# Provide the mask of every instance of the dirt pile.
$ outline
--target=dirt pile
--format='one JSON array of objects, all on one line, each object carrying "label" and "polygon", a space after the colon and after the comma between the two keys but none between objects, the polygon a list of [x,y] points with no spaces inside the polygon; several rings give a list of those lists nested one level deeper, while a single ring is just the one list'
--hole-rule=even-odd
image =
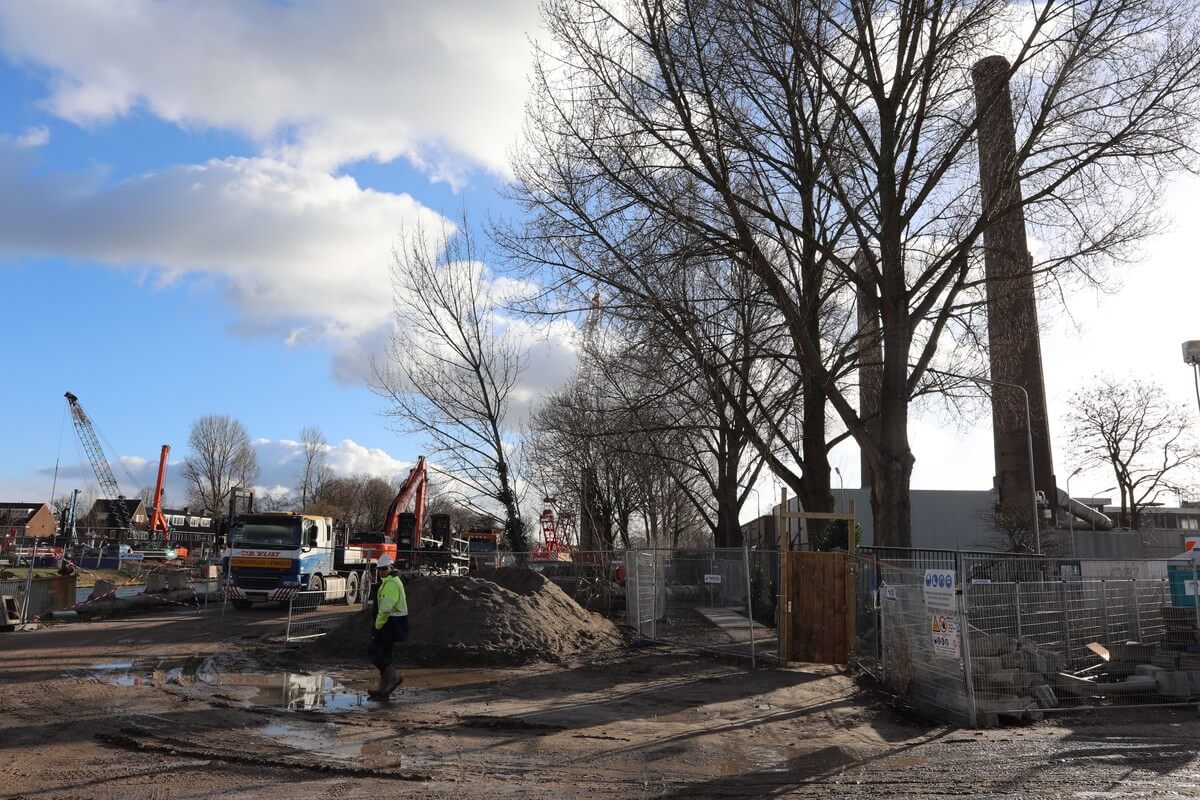
[{"label": "dirt pile", "polygon": [[[505,567],[465,577],[418,576],[405,580],[410,618],[410,640],[396,647],[398,658],[429,664],[515,665],[541,661],[558,662],[589,652],[618,647],[622,640],[615,626],[604,617],[584,610],[558,587],[538,573],[525,568]],[[367,614],[356,614],[339,628],[319,640],[318,648],[329,654],[358,656],[366,652],[372,625]]]}]

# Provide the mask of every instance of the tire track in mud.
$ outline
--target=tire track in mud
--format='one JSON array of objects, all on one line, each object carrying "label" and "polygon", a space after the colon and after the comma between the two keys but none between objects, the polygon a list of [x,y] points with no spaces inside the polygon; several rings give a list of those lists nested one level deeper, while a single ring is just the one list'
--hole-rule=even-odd
[{"label": "tire track in mud", "polygon": [[94,735],[97,740],[109,745],[131,750],[149,752],[181,758],[199,758],[230,763],[269,767],[359,778],[372,778],[416,782],[432,781],[432,776],[425,773],[406,772],[316,760],[303,751],[297,751],[297,756],[278,754],[271,755],[204,746],[190,742],[160,737],[142,729],[125,728],[115,733],[99,732]]}]

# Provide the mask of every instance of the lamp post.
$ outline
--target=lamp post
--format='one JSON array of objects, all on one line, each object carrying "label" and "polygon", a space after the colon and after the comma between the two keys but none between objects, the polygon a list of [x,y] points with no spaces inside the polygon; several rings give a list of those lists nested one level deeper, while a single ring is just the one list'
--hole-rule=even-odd
[{"label": "lamp post", "polygon": [[[929,368],[928,372],[935,374],[992,386],[998,386],[1017,390],[1021,392],[1024,401],[1025,411],[1027,449],[1031,486],[1031,495],[1035,540],[1035,552],[1041,556],[1040,523],[1038,509],[1031,417],[1029,393],[1024,387],[1016,384],[985,378],[957,374]],[[1197,350],[1197,358],[1200,358],[1200,342],[1196,342]]]},{"label": "lamp post", "polygon": [[1184,363],[1193,366],[1194,382],[1198,406],[1200,408],[1200,340],[1185,341],[1182,345],[1183,358]]}]

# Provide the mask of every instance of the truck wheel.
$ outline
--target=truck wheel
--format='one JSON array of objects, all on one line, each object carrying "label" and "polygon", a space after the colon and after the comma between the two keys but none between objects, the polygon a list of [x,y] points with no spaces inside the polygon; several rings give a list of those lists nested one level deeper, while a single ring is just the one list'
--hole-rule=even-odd
[{"label": "truck wheel", "polygon": [[325,588],[322,577],[318,574],[314,574],[309,580],[308,589],[313,592],[323,592]]},{"label": "truck wheel", "polygon": [[235,609],[244,611],[252,608],[253,604],[249,601],[241,599],[232,599],[230,602]]},{"label": "truck wheel", "polygon": [[359,599],[360,579],[358,572],[351,572],[347,578],[345,601],[347,605],[355,605]]}]

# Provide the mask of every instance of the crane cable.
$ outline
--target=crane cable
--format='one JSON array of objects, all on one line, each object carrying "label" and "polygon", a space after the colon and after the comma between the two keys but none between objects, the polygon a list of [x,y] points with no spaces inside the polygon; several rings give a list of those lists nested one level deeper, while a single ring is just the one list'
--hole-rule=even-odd
[{"label": "crane cable", "polygon": [[55,500],[58,474],[61,457],[63,434],[65,427],[65,420],[68,406],[64,406],[62,416],[60,419],[60,428],[56,453],[56,461],[54,470],[50,500],[50,504],[52,508]]}]

